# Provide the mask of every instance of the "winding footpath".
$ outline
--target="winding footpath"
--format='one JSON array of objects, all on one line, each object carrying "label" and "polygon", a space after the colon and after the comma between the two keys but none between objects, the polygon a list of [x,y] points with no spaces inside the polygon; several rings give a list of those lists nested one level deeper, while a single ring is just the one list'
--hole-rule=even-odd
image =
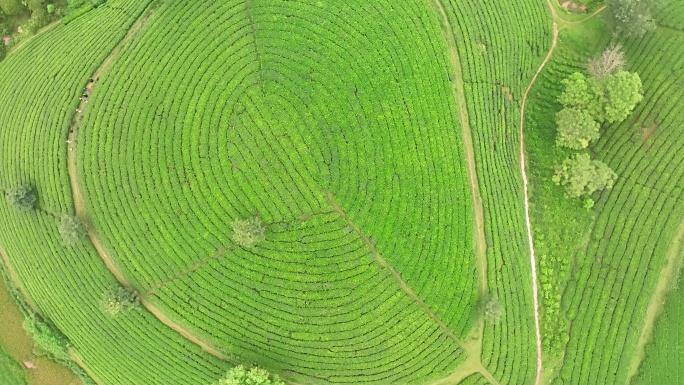
[{"label": "winding footpath", "polygon": [[551,58],[556,47],[559,32],[558,25],[556,21],[557,15],[550,0],[547,0],[554,19],[553,26],[554,31],[552,45],[546,57],[533,77],[526,90],[522,99],[520,119],[520,146],[519,150],[521,174],[523,179],[525,216],[530,254],[531,272],[532,278],[534,315],[537,352],[537,367],[535,385],[539,385],[541,381],[542,369],[542,344],[541,340],[538,292],[538,280],[536,268],[536,260],[534,250],[534,244],[530,218],[529,201],[529,181],[526,172],[526,163],[524,139],[524,125],[525,109],[528,95],[538,76]]}]

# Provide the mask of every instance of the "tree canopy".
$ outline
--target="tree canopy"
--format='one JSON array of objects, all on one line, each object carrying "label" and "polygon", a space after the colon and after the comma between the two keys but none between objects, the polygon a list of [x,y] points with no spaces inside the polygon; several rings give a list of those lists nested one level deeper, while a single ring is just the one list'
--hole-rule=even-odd
[{"label": "tree canopy", "polygon": [[610,74],[618,70],[623,70],[626,64],[625,55],[620,45],[611,45],[604,50],[601,55],[588,61],[588,71],[591,76],[599,78]]},{"label": "tree canopy", "polygon": [[232,222],[233,232],[233,241],[240,246],[250,248],[254,246],[265,239],[265,228],[262,221],[259,217],[244,219],[245,220],[238,219]]},{"label": "tree canopy", "polygon": [[65,214],[62,215],[60,224],[59,231],[64,243],[68,245],[74,245],[84,236],[85,232],[85,227],[81,220],[78,217]]},{"label": "tree canopy", "polygon": [[620,70],[607,77],[605,87],[607,100],[606,98],[604,110],[605,112],[605,120],[610,123],[617,122],[624,120],[634,108],[643,98],[642,83],[638,74]]},{"label": "tree canopy", "polygon": [[114,318],[133,309],[138,303],[137,295],[135,292],[120,286],[114,286],[105,291],[102,296],[100,305],[103,312]]},{"label": "tree canopy", "polygon": [[224,378],[220,379],[217,385],[284,385],[286,384],[275,375],[270,378],[269,372],[264,369],[254,367],[248,370],[244,366],[240,365],[229,370]]},{"label": "tree canopy", "polygon": [[32,185],[23,185],[18,187],[12,188],[8,190],[7,195],[8,202],[13,206],[19,209],[24,211],[28,211],[34,209],[37,201],[37,198],[35,190]]},{"label": "tree canopy", "polygon": [[566,192],[569,197],[578,197],[584,195],[589,195],[596,191],[612,188],[617,176],[607,165],[600,161],[596,160],[592,160],[588,154],[585,153],[581,154],[576,154],[572,157],[565,159],[561,164],[556,166],[555,173],[553,180],[557,185],[561,185],[565,187]]},{"label": "tree canopy", "polygon": [[587,147],[590,141],[597,140],[600,136],[599,130],[600,126],[593,118],[590,113],[583,109],[573,107],[569,108],[565,108],[557,113],[556,117],[558,126],[558,133],[556,141],[556,145],[567,147],[573,149],[583,149]]},{"label": "tree canopy", "polygon": [[613,26],[615,35],[622,35],[627,37],[632,36],[641,36],[647,32],[655,28],[655,24],[650,11],[652,6],[656,4],[659,0],[610,0],[607,2],[608,8],[607,16],[609,24]]}]

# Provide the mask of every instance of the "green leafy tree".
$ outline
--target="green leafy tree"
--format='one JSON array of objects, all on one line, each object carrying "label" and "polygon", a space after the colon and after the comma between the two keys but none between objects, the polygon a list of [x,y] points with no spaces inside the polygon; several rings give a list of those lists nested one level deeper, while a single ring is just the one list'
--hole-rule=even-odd
[{"label": "green leafy tree", "polygon": [[10,15],[15,15],[20,13],[25,9],[22,4],[21,0],[0,0],[0,8],[5,14]]},{"label": "green leafy tree", "polygon": [[32,185],[23,185],[18,187],[9,189],[7,193],[7,198],[9,203],[13,206],[20,210],[27,211],[34,209],[37,201],[37,198],[35,190]]},{"label": "green leafy tree", "polygon": [[623,121],[635,107],[643,98],[642,83],[638,74],[620,70],[608,77],[605,86],[606,91],[605,116],[605,120],[610,123]]},{"label": "green leafy tree", "polygon": [[254,247],[258,243],[265,240],[265,228],[262,221],[259,217],[254,217],[243,220],[239,219],[232,222],[233,232],[233,241],[239,245],[248,248]]},{"label": "green leafy tree", "polygon": [[103,294],[100,303],[101,310],[106,314],[113,318],[115,318],[133,309],[138,303],[137,293],[131,290],[119,286],[109,287]]},{"label": "green leafy tree", "polygon": [[586,110],[574,107],[565,108],[556,114],[557,128],[557,134],[556,144],[573,149],[583,149],[587,147],[591,141],[598,139],[600,136],[599,130],[600,126]]},{"label": "green leafy tree", "polygon": [[564,85],[564,90],[558,98],[558,101],[565,107],[571,107],[587,111],[596,120],[602,113],[602,107],[604,96],[603,88],[600,82],[594,78],[587,78],[582,73],[576,72],[560,82]]},{"label": "green leafy tree", "polygon": [[285,385],[285,383],[279,379],[277,375],[270,376],[267,370],[255,367],[248,370],[243,366],[239,365],[229,370],[224,378],[220,379],[217,385]]},{"label": "green leafy tree", "polygon": [[73,245],[82,239],[85,234],[86,230],[84,224],[78,217],[65,214],[62,215],[60,224],[59,231],[64,243],[68,245]]},{"label": "green leafy tree", "polygon": [[607,165],[600,161],[592,160],[588,154],[576,154],[575,156],[565,159],[561,164],[556,166],[555,173],[553,178],[554,183],[565,187],[566,192],[569,197],[577,197],[592,194],[593,192],[612,188],[617,176]]},{"label": "green leafy tree", "polygon": [[572,107],[585,108],[592,100],[589,90],[589,83],[584,75],[578,72],[576,72],[560,82],[564,85],[564,90],[557,100],[566,107]]},{"label": "green leafy tree", "polygon": [[614,34],[627,37],[632,36],[641,36],[647,32],[655,28],[655,24],[651,14],[651,9],[659,0],[610,0],[607,2],[608,8],[607,16],[609,24],[613,26],[614,30]]}]

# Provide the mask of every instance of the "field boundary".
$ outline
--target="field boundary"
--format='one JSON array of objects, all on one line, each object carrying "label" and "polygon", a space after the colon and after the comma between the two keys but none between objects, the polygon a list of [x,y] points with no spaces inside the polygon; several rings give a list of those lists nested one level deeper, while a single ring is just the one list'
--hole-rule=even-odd
[{"label": "field boundary", "polygon": [[[87,235],[106,267],[119,283],[125,287],[132,288],[131,284],[116,264],[115,260],[107,251],[98,233],[88,218],[87,209],[79,181],[78,176],[76,156],[78,132],[81,120],[81,112],[88,106],[83,100],[73,117],[70,128],[69,143],[73,143],[68,149],[68,171],[76,215],[86,226]],[[207,353],[222,360],[236,364],[238,363],[214,348],[208,343],[185,327],[176,323],[155,305],[142,295],[138,297],[142,305],[162,323],[202,349]],[[120,51],[142,27],[153,14],[157,1],[152,3],[143,11],[124,37],[115,47],[90,78],[96,79],[109,68],[112,61]]]},{"label": "field boundary", "polygon": [[93,381],[98,385],[104,385],[104,382],[103,382],[96,377],[88,368],[84,363],[80,356],[77,354],[73,348],[69,347],[68,349],[68,353],[71,359],[84,370]]},{"label": "field boundary", "polygon": [[176,279],[180,278],[195,271],[199,269],[207,263],[218,258],[222,257],[229,248],[225,247],[221,247],[212,255],[202,260],[189,268],[184,270],[165,280],[149,289],[142,295],[145,297],[153,295],[157,291]]},{"label": "field boundary", "polygon": [[665,297],[672,288],[672,284],[676,281],[681,265],[684,252],[684,221],[682,221],[679,226],[672,240],[666,255],[666,264],[660,271],[656,285],[648,303],[637,344],[634,353],[628,372],[626,384],[631,384],[633,379],[638,373],[638,371],[646,355],[645,350],[647,345],[652,339],[655,323],[665,304]]},{"label": "field boundary", "polygon": [[28,305],[34,312],[39,313],[39,309],[37,305],[33,300],[28,294],[15,270],[13,268],[9,259],[9,257],[5,249],[0,245],[0,254],[7,272],[8,277],[11,282],[22,294],[25,300]]},{"label": "field boundary", "polygon": [[477,372],[481,374],[495,385],[500,385],[482,364],[480,358],[481,344],[474,344],[462,341],[430,308],[424,301],[408,284],[394,268],[379,252],[373,243],[349,217],[344,210],[334,199],[334,195],[330,191],[326,191],[326,196],[328,201],[341,218],[345,220],[347,224],[369,249],[375,261],[389,272],[405,293],[410,296],[443,331],[444,334],[454,340],[459,347],[464,350],[467,357],[465,361],[458,365],[456,371],[447,377],[432,383],[433,385],[440,384],[451,379],[455,376],[469,375]]}]

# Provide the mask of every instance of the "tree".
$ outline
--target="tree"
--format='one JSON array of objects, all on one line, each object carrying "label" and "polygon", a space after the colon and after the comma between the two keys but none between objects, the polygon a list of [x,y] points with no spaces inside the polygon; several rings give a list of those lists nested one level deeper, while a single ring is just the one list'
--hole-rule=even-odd
[{"label": "tree", "polygon": [[114,318],[129,311],[135,307],[138,303],[137,292],[118,286],[112,286],[103,293],[100,304],[101,310],[112,318]]},{"label": "tree", "polygon": [[589,60],[588,65],[588,72],[593,76],[598,78],[609,75],[615,71],[623,69],[626,63],[625,60],[625,56],[620,45],[612,45],[605,49],[599,57]]},{"label": "tree", "polygon": [[224,378],[220,379],[217,385],[285,385],[285,383],[279,379],[277,375],[272,376],[272,378],[269,378],[269,374],[266,370],[256,367],[252,368],[248,371],[244,366],[240,365],[229,370]]},{"label": "tree", "polygon": [[14,188],[9,189],[7,193],[7,198],[9,203],[13,206],[20,210],[24,211],[28,211],[34,209],[37,201],[37,197],[33,186],[27,184]]},{"label": "tree", "polygon": [[502,313],[502,308],[497,295],[491,295],[487,300],[484,306],[484,314],[485,318],[496,323],[500,320]]},{"label": "tree", "polygon": [[614,28],[614,35],[622,35],[626,37],[633,36],[641,36],[647,32],[655,28],[655,24],[650,11],[651,7],[656,4],[658,0],[609,0],[607,4],[609,8],[607,15],[608,21]]},{"label": "tree", "polygon": [[569,108],[565,108],[556,114],[556,118],[558,126],[557,130],[558,132],[556,143],[557,145],[567,147],[573,149],[585,149],[591,141],[600,138],[599,130],[600,126],[586,110],[574,107]]},{"label": "tree", "polygon": [[638,74],[625,71],[617,68],[620,54],[610,49],[606,56],[612,56],[611,63],[596,64],[600,71],[607,71],[604,76],[587,78],[581,73],[574,73],[561,82],[566,87],[557,100],[567,108],[570,107],[579,110],[585,111],[596,121],[600,123],[606,122],[612,123],[624,120],[643,97],[642,83]]},{"label": "tree", "polygon": [[85,234],[85,227],[82,221],[78,217],[65,214],[62,215],[60,224],[59,231],[64,243],[67,245],[73,245],[77,243]]},{"label": "tree", "polygon": [[620,70],[608,77],[605,86],[607,99],[605,105],[605,120],[610,123],[619,122],[625,119],[634,108],[643,98],[642,83],[638,74]]},{"label": "tree", "polygon": [[589,195],[597,191],[612,188],[617,176],[607,165],[600,161],[592,160],[588,154],[576,154],[575,156],[564,160],[561,164],[556,166],[554,177],[552,179],[556,184],[564,186],[569,197],[578,197],[584,195]]},{"label": "tree", "polygon": [[21,0],[0,0],[0,8],[5,14],[10,15],[16,15],[20,13],[26,9],[22,5]]},{"label": "tree", "polygon": [[579,72],[576,72],[560,82],[565,86],[564,90],[558,98],[558,101],[565,107],[572,107],[584,110],[590,113],[596,119],[601,115],[604,96],[601,83],[594,78],[587,78]]},{"label": "tree", "polygon": [[259,217],[254,217],[243,220],[237,219],[232,223],[233,231],[233,239],[236,244],[248,248],[254,247],[258,243],[265,240],[265,228],[262,221]]}]

